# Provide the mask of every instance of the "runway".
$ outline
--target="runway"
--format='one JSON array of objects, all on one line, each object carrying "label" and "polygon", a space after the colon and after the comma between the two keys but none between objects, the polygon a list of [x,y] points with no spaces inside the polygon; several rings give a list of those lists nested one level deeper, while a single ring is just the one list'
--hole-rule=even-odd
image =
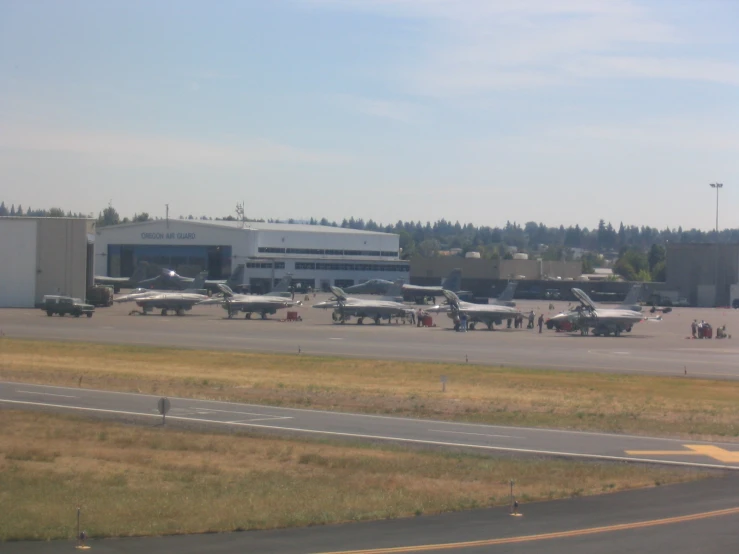
[{"label": "runway", "polygon": [[[414,444],[443,448],[464,449],[484,453],[509,453],[519,455],[554,456],[576,459],[623,461],[640,461],[685,466],[739,470],[739,451],[736,444],[694,441],[601,433],[472,424],[288,408],[176,398],[170,398],[171,410],[166,416],[170,424],[205,426],[222,430],[251,430],[314,437],[329,437],[353,440]],[[162,420],[156,408],[159,397],[129,393],[121,393],[84,389],[0,382],[0,406],[12,408],[43,409],[82,415],[102,415],[118,420],[144,419],[154,424]]]},{"label": "runway", "polygon": [[[227,319],[219,306],[196,307],[185,316],[128,316],[132,303],[97,309],[93,319],[48,317],[40,310],[0,309],[0,331],[7,337],[34,339],[98,342],[102,343],[291,353],[299,350],[306,354],[438,362],[459,362],[550,369],[620,372],[659,375],[680,375],[724,379],[739,379],[739,339],[713,340],[688,340],[690,323],[695,318],[711,322],[716,327],[725,323],[729,331],[739,328],[739,310],[678,308],[659,322],[653,321],[639,323],[631,333],[616,337],[585,337],[546,330],[541,334],[525,329],[478,330],[458,334],[449,329],[451,321],[444,315],[434,318],[439,326],[432,328],[418,328],[410,325],[332,324],[330,313],[305,307],[299,309],[303,322],[278,321],[284,311],[268,320]],[[561,302],[551,311],[546,310],[547,304],[535,301],[521,301],[518,306],[523,310],[534,309],[552,315],[567,306]],[[310,304],[325,299],[327,295],[318,295]]]}]

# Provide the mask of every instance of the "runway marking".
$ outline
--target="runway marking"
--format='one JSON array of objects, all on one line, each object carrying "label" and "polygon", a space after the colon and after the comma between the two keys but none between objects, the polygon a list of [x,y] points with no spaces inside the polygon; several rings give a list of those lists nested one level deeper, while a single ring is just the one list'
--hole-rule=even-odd
[{"label": "runway marking", "polygon": [[[313,434],[408,443],[470,448],[484,450],[558,456],[571,458],[650,463],[668,465],[722,469],[739,470],[739,465],[728,465],[641,458],[632,458],[620,456],[564,452],[530,449],[450,442],[366,434],[342,432],[249,423],[232,423],[215,420],[180,416],[169,416],[168,419],[220,425],[234,425],[259,429],[268,429],[278,431],[289,431],[307,434]],[[160,418],[159,414],[140,412],[50,404],[48,403],[0,399],[0,403],[4,403],[66,409],[82,411]]]},{"label": "runway marking", "polygon": [[449,433],[465,435],[479,436],[499,438],[512,438],[521,439],[525,437],[505,435],[491,434],[479,433],[461,432],[459,431],[445,430],[429,429],[430,432]]},{"label": "runway marking", "polygon": [[636,522],[558,532],[493,539],[452,543],[433,544],[413,546],[344,551],[336,551],[323,554],[389,554],[432,551],[446,550],[531,542],[563,538],[578,537],[603,533],[637,529],[695,521],[717,517],[739,514],[739,507],[674,517]]},{"label": "runway marking", "polygon": [[676,455],[684,455],[689,456],[694,455],[710,457],[724,463],[739,463],[739,451],[729,451],[719,447],[711,445],[682,445],[691,450],[685,451],[625,451],[625,454],[637,456],[641,455],[660,456],[665,455],[669,456]]},{"label": "runway marking", "polygon": [[343,338],[331,337],[330,336],[328,340],[344,340]]},{"label": "runway marking", "polygon": [[274,417],[257,418],[255,419],[243,420],[229,421],[224,423],[230,424],[253,423],[253,422],[264,421],[276,420],[285,419],[293,419],[289,417],[274,416]]},{"label": "runway marking", "polygon": [[16,393],[24,394],[41,395],[45,395],[59,397],[72,398],[76,398],[76,396],[50,393],[42,392],[31,391],[21,390],[17,390]]}]

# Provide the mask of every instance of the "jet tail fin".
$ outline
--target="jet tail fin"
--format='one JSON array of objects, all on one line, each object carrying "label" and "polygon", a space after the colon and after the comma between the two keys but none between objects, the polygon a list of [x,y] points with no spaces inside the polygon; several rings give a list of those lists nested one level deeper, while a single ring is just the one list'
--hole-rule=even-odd
[{"label": "jet tail fin", "polygon": [[191,289],[201,289],[205,288],[205,283],[208,273],[207,271],[203,271],[197,275],[193,281],[191,285]]},{"label": "jet tail fin", "polygon": [[643,283],[634,284],[625,298],[621,305],[626,307],[630,307],[635,305],[639,302],[641,295],[643,287]]},{"label": "jet tail fin", "polygon": [[227,285],[231,286],[237,286],[241,285],[245,283],[245,264],[238,264],[234,269],[229,277],[227,281]]},{"label": "jet tail fin", "polygon": [[141,281],[147,278],[147,264],[144,262],[140,262],[136,267],[129,280],[130,286],[134,287]]},{"label": "jet tail fin", "polygon": [[394,299],[398,297],[402,297],[402,287],[404,283],[404,279],[398,279],[390,286],[384,296],[390,299]]},{"label": "jet tail fin", "polygon": [[509,301],[513,300],[514,295],[518,282],[516,281],[509,281],[506,287],[497,298],[498,301]]},{"label": "jet tail fin", "polygon": [[447,278],[442,282],[442,289],[454,292],[461,290],[461,278],[462,272],[461,268],[454,268],[451,272]]},{"label": "jet tail fin", "polygon": [[274,287],[270,293],[271,294],[283,292],[289,292],[290,287],[292,282],[292,274],[286,274]]}]

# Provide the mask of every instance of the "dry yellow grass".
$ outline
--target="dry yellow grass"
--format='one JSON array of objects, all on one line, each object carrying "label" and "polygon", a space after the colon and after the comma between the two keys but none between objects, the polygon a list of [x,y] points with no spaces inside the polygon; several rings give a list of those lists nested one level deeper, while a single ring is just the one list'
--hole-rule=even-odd
[{"label": "dry yellow grass", "polygon": [[239,435],[191,433],[164,428],[122,425],[41,413],[0,410],[0,506],[6,507],[0,520],[0,540],[73,538],[75,531],[76,506],[81,505],[83,526],[92,537],[165,534],[260,529],[399,517],[508,503],[508,478],[516,478],[518,498],[526,501],[595,494],[706,477],[708,473],[625,464],[499,459],[484,456],[343,445],[324,441],[317,442]]},{"label": "dry yellow grass", "polygon": [[[739,383],[694,379],[499,368],[485,366],[402,362],[285,355],[12,340],[0,338],[0,379],[179,396],[348,411],[357,411],[491,423],[709,438],[734,439],[739,436]],[[440,392],[439,376],[448,376],[447,393]]]}]

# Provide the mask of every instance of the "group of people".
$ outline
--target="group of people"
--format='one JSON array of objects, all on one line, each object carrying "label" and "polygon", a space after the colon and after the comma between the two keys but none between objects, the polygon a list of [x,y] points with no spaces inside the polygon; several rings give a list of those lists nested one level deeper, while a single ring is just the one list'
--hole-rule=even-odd
[{"label": "group of people", "polygon": [[[702,319],[699,323],[695,318],[691,324],[691,337],[700,339],[707,338],[712,338],[713,334],[713,330],[711,325],[703,320]],[[716,329],[716,339],[729,338],[726,329],[726,324]]]},{"label": "group of people", "polygon": [[[523,328],[524,315],[520,313],[513,319],[507,319],[507,328],[511,328],[513,323],[515,329]],[[533,309],[527,314],[527,329],[535,329],[535,313]],[[539,317],[537,321],[538,329],[541,334],[543,330],[544,320],[544,316],[542,312]]]}]

